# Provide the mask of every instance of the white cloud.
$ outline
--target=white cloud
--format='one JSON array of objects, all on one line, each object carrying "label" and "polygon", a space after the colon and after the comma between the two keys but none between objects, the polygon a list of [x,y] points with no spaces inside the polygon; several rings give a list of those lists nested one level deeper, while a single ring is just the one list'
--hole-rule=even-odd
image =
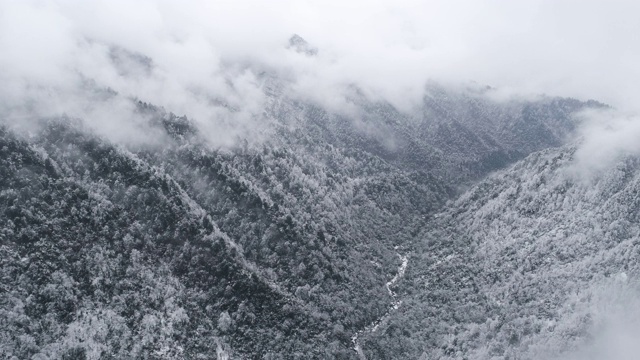
[{"label": "white cloud", "polygon": [[593,295],[587,303],[581,305],[586,308],[575,309],[577,313],[585,310],[589,315],[591,325],[588,330],[590,337],[574,350],[560,357],[564,360],[633,360],[638,358],[640,353],[640,345],[637,340],[640,335],[640,321],[638,284],[634,281],[628,281],[625,272],[617,275],[615,280],[596,289]]},{"label": "white cloud", "polygon": [[[237,117],[241,124],[258,114],[263,100],[255,74],[267,70],[293,81],[292,92],[338,110],[345,106],[344,94],[351,85],[356,85],[371,99],[385,99],[405,111],[420,102],[425,82],[430,79],[451,84],[473,81],[494,86],[513,94],[547,94],[599,99],[621,108],[633,110],[640,82],[640,45],[632,39],[640,30],[640,23],[636,19],[640,3],[633,1],[524,0],[515,2],[506,0],[395,1],[279,0],[267,2],[252,0],[181,1],[159,0],[22,1],[0,0],[0,77],[5,110],[21,105],[28,99],[44,113],[72,107],[80,95],[81,75],[122,94],[160,105],[215,128],[219,118]],[[114,46],[152,59],[152,69],[124,73],[114,65],[110,53]],[[320,51],[316,57],[308,57],[286,49],[287,39],[294,33],[300,34]],[[211,99],[220,100],[245,111],[236,114],[211,104]],[[223,142],[226,135],[216,131]]]},{"label": "white cloud", "polygon": [[580,181],[590,182],[613,168],[626,157],[633,156],[640,156],[640,114],[633,112],[627,112],[615,109],[602,109],[600,110],[589,110],[580,114],[582,125],[578,131],[579,145],[574,156],[574,160],[567,170],[567,175],[572,179]]}]

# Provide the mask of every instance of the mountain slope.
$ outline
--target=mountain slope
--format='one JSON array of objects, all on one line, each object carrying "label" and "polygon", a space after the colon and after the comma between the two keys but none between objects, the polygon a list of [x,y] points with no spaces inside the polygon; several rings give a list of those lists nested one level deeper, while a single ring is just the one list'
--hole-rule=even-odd
[{"label": "mountain slope", "polygon": [[473,96],[442,91],[423,104],[423,114],[406,115],[386,104],[359,101],[360,117],[342,117],[313,105],[293,100],[266,85],[265,90],[270,97],[263,117],[270,135],[261,143],[241,139],[231,148],[214,148],[194,123],[148,104],[136,103],[137,113],[158,140],[151,144],[120,144],[95,134],[83,121],[64,118],[43,120],[26,134],[6,126],[0,132],[0,222],[0,248],[3,253],[1,309],[3,356],[66,358],[135,357],[158,358],[232,356],[255,358],[354,358],[351,337],[384,315],[396,300],[386,287],[401,263],[396,251],[413,252],[427,218],[464,184],[540,148],[559,144],[575,125],[571,114],[593,104],[561,99],[504,104]]},{"label": "mountain slope", "polygon": [[[11,291],[3,293],[3,355],[25,357],[38,353],[55,358],[97,352],[103,356],[147,357],[208,356],[216,338],[223,341],[226,332],[233,331],[232,344],[241,349],[245,346],[256,352],[293,351],[314,336],[324,336],[316,331],[304,309],[291,302],[287,295],[262,277],[244,257],[238,246],[211,221],[211,217],[190,198],[179,185],[159,169],[148,165],[132,154],[68,129],[65,124],[51,124],[46,134],[48,148],[38,148],[20,141],[3,131],[2,137],[4,186],[8,189],[2,192],[2,216],[3,286]],[[289,326],[304,327],[310,334],[290,334]],[[258,336],[263,331],[281,338],[277,341]],[[282,321],[283,317],[290,318],[289,323]]]},{"label": "mountain slope", "polygon": [[[408,269],[404,290],[408,295],[398,315],[370,338],[365,345],[374,357],[399,356],[451,359],[464,357],[471,359],[502,358],[533,359],[567,357],[610,326],[613,318],[621,316],[630,324],[638,317],[633,300],[638,297],[640,231],[639,218],[640,162],[635,158],[626,158],[606,172],[586,181],[571,174],[575,148],[568,147],[539,152],[480,183],[431,219],[423,234],[422,250],[410,261],[416,265]],[[600,358],[620,348],[605,343],[600,350],[581,353],[576,358]]]}]

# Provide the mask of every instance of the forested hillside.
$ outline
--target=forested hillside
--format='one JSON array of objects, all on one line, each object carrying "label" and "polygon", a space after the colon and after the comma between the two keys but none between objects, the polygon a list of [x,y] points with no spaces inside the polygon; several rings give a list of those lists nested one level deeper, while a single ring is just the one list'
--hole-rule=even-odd
[{"label": "forested hillside", "polygon": [[633,358],[638,349],[626,343],[625,337],[637,333],[632,326],[638,318],[637,308],[639,263],[640,163],[636,157],[627,157],[591,178],[578,177],[573,169],[575,146],[539,151],[506,170],[489,177],[432,217],[419,237],[421,242],[408,270],[403,288],[406,294],[404,305],[391,320],[368,338],[364,347],[373,358],[404,357],[408,358],[471,359],[575,359]]},{"label": "forested hillside", "polygon": [[[432,318],[423,308],[434,292],[420,291],[418,282],[441,253],[454,254],[473,277],[474,289],[504,297],[515,265],[505,265],[502,255],[513,251],[512,242],[491,245],[482,240],[483,231],[507,231],[491,224],[473,233],[473,239],[441,236],[433,231],[454,231],[446,214],[433,221],[433,216],[460,188],[537,150],[564,143],[576,125],[572,115],[583,108],[601,105],[551,97],[534,102],[496,102],[474,92],[455,92],[433,85],[418,112],[407,114],[388,104],[355,100],[359,116],[338,115],[316,105],[290,99],[269,79],[264,89],[269,96],[264,113],[267,134],[262,141],[239,137],[231,147],[213,147],[193,121],[137,101],[136,111],[159,140],[151,144],[124,144],[93,132],[86,120],[61,117],[40,119],[25,132],[6,122],[0,129],[0,247],[2,264],[0,282],[0,351],[5,358],[57,358],[80,359],[119,358],[355,358],[352,336],[385,315],[395,300],[386,287],[401,262],[399,254],[411,256],[409,298],[401,308],[411,321],[402,326],[416,326],[409,335],[387,326],[362,347],[375,357],[402,357],[442,343],[439,334],[447,334],[452,324],[437,323],[459,316],[485,322],[489,315],[474,308],[496,304],[472,292],[468,311],[461,315],[454,299],[467,293],[439,294],[443,305]],[[465,273],[456,267],[437,271],[444,292],[456,292]],[[482,185],[473,199],[502,193],[507,180]],[[478,206],[468,195],[456,203],[471,218],[486,212],[470,212]],[[500,265],[476,278],[479,253],[486,266]],[[451,220],[469,232],[475,221]],[[413,310],[421,312],[420,321],[414,321]],[[412,345],[402,343],[408,335]]]},{"label": "forested hillside", "polygon": [[464,0],[395,1],[117,0],[0,0],[0,360],[338,359],[343,360],[640,360],[640,179],[640,41],[640,1]]}]

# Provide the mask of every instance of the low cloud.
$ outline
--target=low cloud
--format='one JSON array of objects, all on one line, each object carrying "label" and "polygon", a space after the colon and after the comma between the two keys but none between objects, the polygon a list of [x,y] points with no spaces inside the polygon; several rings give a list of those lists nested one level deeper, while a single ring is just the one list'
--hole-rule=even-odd
[{"label": "low cloud", "polygon": [[[286,81],[288,95],[315,102],[335,111],[353,113],[353,105],[347,100],[355,89],[371,100],[386,101],[406,112],[420,106],[428,80],[457,85],[471,82],[496,87],[503,96],[556,95],[600,100],[627,111],[633,111],[640,84],[640,47],[632,38],[640,29],[635,17],[640,9],[640,3],[633,1],[524,0],[516,2],[504,0],[388,1],[278,0],[266,3],[253,0],[124,1],[0,0],[0,110],[6,120],[62,113],[88,119],[86,104],[96,99],[85,94],[86,83],[117,92],[122,98],[133,98],[165,107],[169,111],[190,117],[204,128],[215,144],[232,143],[235,136],[258,136],[260,121],[265,98],[263,90],[266,72]],[[313,56],[290,47],[288,39],[297,33],[308,42]],[[105,128],[125,128],[128,121]]]},{"label": "low cloud", "polygon": [[148,1],[132,3],[116,2],[44,2],[38,1],[10,2],[0,2],[0,48],[5,49],[0,56],[0,79],[4,85],[0,89],[0,113],[7,122],[15,123],[43,117],[64,115],[85,119],[90,127],[117,141],[145,136],[130,101],[135,99],[161,106],[179,115],[185,114],[197,122],[215,145],[232,144],[235,136],[256,127],[246,125],[261,113],[263,97],[258,80],[248,67],[225,65],[211,42],[197,26],[186,21],[181,24],[170,24],[170,9]]},{"label": "low cloud", "polygon": [[588,181],[593,179],[613,168],[622,160],[627,157],[636,157],[640,155],[640,114],[609,108],[608,109],[590,110],[583,112],[580,116],[582,124],[579,130],[579,144],[568,172],[574,179]]},{"label": "low cloud", "polygon": [[637,340],[640,336],[640,289],[637,282],[628,280],[625,273],[617,274],[616,279],[596,290],[587,305],[587,311],[590,316],[592,326],[588,331],[590,336],[575,350],[568,353],[561,357],[564,360],[629,360],[638,359],[640,352],[640,345]]}]

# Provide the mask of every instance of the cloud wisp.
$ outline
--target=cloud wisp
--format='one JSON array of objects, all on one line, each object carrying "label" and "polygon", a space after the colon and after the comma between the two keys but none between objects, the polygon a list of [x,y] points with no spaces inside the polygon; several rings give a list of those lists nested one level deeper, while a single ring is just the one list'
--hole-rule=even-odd
[{"label": "cloud wisp", "polygon": [[620,161],[629,156],[636,157],[640,156],[640,115],[635,112],[628,112],[616,109],[606,108],[608,109],[588,110],[579,115],[582,119],[582,124],[577,135],[580,137],[579,145],[574,156],[574,160],[567,173],[571,178],[586,181],[590,181],[616,166]]}]

